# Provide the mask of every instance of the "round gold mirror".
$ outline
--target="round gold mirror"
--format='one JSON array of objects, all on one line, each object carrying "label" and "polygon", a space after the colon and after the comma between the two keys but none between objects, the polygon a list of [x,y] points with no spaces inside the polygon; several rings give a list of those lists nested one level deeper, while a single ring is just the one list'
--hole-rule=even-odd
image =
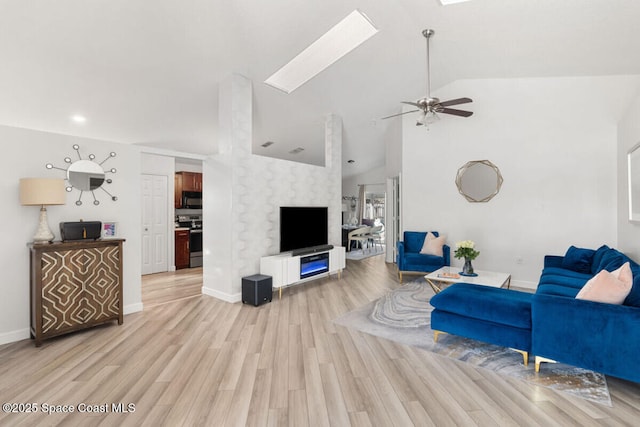
[{"label": "round gold mirror", "polygon": [[459,169],[456,176],[456,185],[460,194],[466,198],[469,202],[487,202],[497,195],[503,182],[503,178],[497,166],[488,160],[476,160],[468,162]]}]

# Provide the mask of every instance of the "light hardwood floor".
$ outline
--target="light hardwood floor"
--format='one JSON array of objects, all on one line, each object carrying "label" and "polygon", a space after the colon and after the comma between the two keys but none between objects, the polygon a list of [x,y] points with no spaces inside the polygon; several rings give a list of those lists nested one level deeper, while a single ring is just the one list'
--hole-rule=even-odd
[{"label": "light hardwood floor", "polygon": [[174,272],[150,274],[142,276],[142,301],[145,309],[177,300],[195,297],[202,295],[202,277],[203,271],[202,267],[175,270]]},{"label": "light hardwood floor", "polygon": [[333,323],[331,319],[380,297],[387,291],[399,285],[393,266],[385,264],[381,256],[359,261],[349,261],[341,279],[325,278],[284,290],[282,299],[257,307],[226,303],[205,295],[165,303],[125,317],[124,326],[109,325],[47,341],[38,349],[28,340],[0,346],[0,402],[72,405],[135,404],[134,413],[80,414],[0,414],[0,425],[169,425],[331,426],[526,425],[637,425],[640,415],[640,385],[612,378],[608,379],[613,402],[612,408],[568,396],[451,359],[344,328]]}]

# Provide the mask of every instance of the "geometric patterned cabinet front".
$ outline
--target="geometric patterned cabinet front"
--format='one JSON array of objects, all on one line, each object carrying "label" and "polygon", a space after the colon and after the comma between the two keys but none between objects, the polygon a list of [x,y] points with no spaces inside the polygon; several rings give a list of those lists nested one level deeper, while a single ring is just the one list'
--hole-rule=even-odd
[{"label": "geometric patterned cabinet front", "polygon": [[31,290],[30,294],[31,306],[31,333],[37,347],[45,339],[115,320],[121,325],[123,321],[122,278],[122,247],[123,239],[112,239],[108,240],[63,242],[56,242],[49,244],[29,244],[31,255]]}]

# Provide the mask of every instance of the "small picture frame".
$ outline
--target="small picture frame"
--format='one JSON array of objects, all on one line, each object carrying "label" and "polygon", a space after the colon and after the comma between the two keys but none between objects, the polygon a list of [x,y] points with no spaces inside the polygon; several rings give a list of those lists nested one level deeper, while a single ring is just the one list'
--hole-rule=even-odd
[{"label": "small picture frame", "polygon": [[102,228],[102,237],[105,238],[113,238],[117,236],[117,223],[115,222],[104,222]]}]

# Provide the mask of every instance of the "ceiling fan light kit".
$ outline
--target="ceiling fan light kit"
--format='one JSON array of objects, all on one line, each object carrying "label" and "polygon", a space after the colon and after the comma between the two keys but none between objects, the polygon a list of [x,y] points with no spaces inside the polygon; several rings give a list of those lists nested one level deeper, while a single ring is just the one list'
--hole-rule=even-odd
[{"label": "ceiling fan light kit", "polygon": [[438,113],[453,115],[461,117],[469,117],[474,113],[470,111],[448,108],[448,107],[472,102],[472,99],[467,97],[459,98],[441,102],[438,98],[432,97],[430,93],[431,89],[430,78],[430,61],[429,40],[436,32],[431,29],[426,29],[421,32],[426,40],[426,62],[427,76],[426,81],[427,95],[415,102],[402,101],[403,104],[411,105],[417,108],[417,109],[381,118],[386,119],[420,111],[420,117],[417,119],[416,126],[429,125],[439,120]]}]

